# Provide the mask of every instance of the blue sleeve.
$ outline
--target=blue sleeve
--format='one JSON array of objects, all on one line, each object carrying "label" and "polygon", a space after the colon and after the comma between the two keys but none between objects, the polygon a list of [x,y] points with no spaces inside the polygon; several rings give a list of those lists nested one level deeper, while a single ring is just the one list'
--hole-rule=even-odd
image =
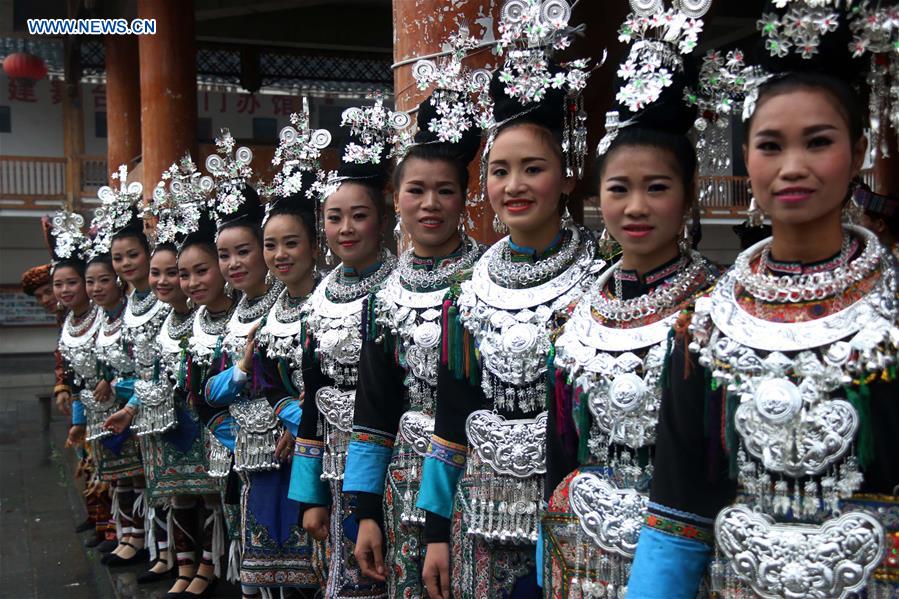
[{"label": "blue sleeve", "polygon": [[210,421],[209,428],[218,441],[232,452],[235,448],[238,426],[234,418],[227,411],[217,415]]},{"label": "blue sleeve", "polygon": [[295,444],[294,456],[291,465],[291,476],[288,497],[293,500],[302,503],[320,506],[326,506],[330,504],[330,493],[328,484],[321,479],[323,466],[322,460],[324,445],[321,441],[297,438]]},{"label": "blue sleeve", "polygon": [[434,435],[428,453],[424,463],[417,507],[448,519],[452,517],[454,497],[457,485],[463,473],[467,454],[467,446],[451,443]]},{"label": "blue sleeve", "polygon": [[81,400],[77,398],[77,394],[72,403],[72,416],[71,421],[73,426],[82,426],[86,425],[86,418],[84,406]]},{"label": "blue sleeve", "polygon": [[537,585],[541,588],[543,588],[543,580],[544,574],[543,570],[544,564],[544,541],[542,528],[542,524],[538,520],[537,528],[538,538],[536,548],[536,567]]},{"label": "blue sleeve", "polygon": [[226,406],[236,401],[247,379],[246,374],[235,365],[211,377],[207,382],[204,388],[205,399],[208,404],[214,407],[219,407]]},{"label": "blue sleeve", "polygon": [[303,412],[300,401],[292,397],[286,397],[275,405],[274,411],[277,416],[282,422],[289,432],[296,438],[299,425]]},{"label": "blue sleeve", "polygon": [[705,543],[644,526],[640,535],[638,545],[629,580],[627,595],[628,599],[692,599],[696,597],[697,591],[711,553],[710,547]]},{"label": "blue sleeve", "polygon": [[344,475],[343,492],[363,492],[383,495],[388,466],[392,456],[392,447],[374,442],[359,440],[355,432],[349,446]]},{"label": "blue sleeve", "polygon": [[118,379],[113,382],[113,389],[118,400],[127,400],[130,406],[134,393],[134,384],[137,379],[132,378]]}]

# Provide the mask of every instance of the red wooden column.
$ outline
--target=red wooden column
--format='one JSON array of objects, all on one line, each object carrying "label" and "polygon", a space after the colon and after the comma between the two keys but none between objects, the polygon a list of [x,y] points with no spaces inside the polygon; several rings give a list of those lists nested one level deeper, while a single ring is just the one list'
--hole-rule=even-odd
[{"label": "red wooden column", "polygon": [[156,34],[139,36],[139,47],[143,182],[145,198],[149,198],[163,171],[187,151],[196,156],[197,145],[196,138],[197,107],[195,20],[193,0],[138,0],[138,17],[156,19]]},{"label": "red wooden column", "polygon": [[107,173],[114,173],[120,164],[126,164],[133,169],[135,159],[141,154],[141,114],[138,40],[136,36],[109,36],[104,37],[107,75],[106,93],[107,127]]},{"label": "red wooden column", "polygon": [[[451,9],[445,0],[393,0],[394,46],[394,62],[402,64],[394,69],[394,85],[396,106],[397,110],[411,110],[430,94],[431,90],[419,91],[412,76],[412,67],[416,59],[442,51],[444,43],[451,34],[458,30],[459,21],[467,23],[472,36],[481,40],[487,32],[491,39],[495,32],[503,0],[471,0]],[[499,237],[492,229],[493,211],[485,201],[483,205],[469,205],[468,213],[475,226],[470,234],[483,243],[491,243]],[[465,64],[471,68],[494,68],[498,61],[489,48],[466,59]],[[470,166],[469,197],[477,197],[479,180],[479,155]]]}]

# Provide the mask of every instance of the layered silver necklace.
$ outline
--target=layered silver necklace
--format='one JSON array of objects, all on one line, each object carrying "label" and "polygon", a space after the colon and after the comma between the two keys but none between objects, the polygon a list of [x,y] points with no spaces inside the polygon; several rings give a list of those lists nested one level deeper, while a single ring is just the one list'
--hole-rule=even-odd
[{"label": "layered silver necklace", "polygon": [[212,315],[205,306],[200,306],[196,311],[193,319],[191,335],[188,344],[188,350],[194,362],[201,367],[207,367],[211,365],[212,358],[230,320],[233,308],[216,315]]},{"label": "layered silver necklace", "polygon": [[505,287],[514,288],[521,288],[530,287],[557,275],[563,269],[571,264],[579,247],[577,240],[573,235],[565,245],[556,253],[544,259],[534,262],[515,262],[512,258],[512,249],[508,238],[497,244],[499,251],[490,253],[488,264],[488,270],[491,280]]},{"label": "layered silver necklace", "polygon": [[75,385],[79,385],[83,383],[88,386],[95,384],[97,366],[94,351],[94,342],[96,334],[100,327],[102,318],[102,312],[98,306],[92,305],[87,314],[76,324],[74,315],[71,311],[67,316],[60,335],[59,348],[60,353],[73,373]]},{"label": "layered silver necklace", "polygon": [[[850,226],[843,234],[861,237],[867,245],[860,258],[836,267],[839,272],[824,277],[802,279],[813,298],[829,296],[832,284],[843,289],[847,277],[858,281],[861,271],[877,277],[871,290],[849,306],[814,320],[772,323],[748,313],[738,300],[737,288],[748,289],[745,268],[736,266],[722,277],[709,297],[698,300],[691,328],[699,363],[712,371],[712,376],[739,400],[734,416],[735,428],[741,444],[737,454],[742,502],[719,512],[715,525],[719,556],[713,565],[713,590],[726,584],[748,587],[762,596],[783,596],[789,592],[811,597],[841,597],[864,588],[884,552],[884,525],[871,513],[850,510],[841,503],[859,489],[864,479],[853,451],[859,420],[855,407],[844,397],[843,388],[856,380],[878,373],[895,362],[898,336],[896,299],[897,287],[895,270],[885,251],[868,231]],[[746,250],[738,259],[741,266],[750,263],[770,241],[766,240]],[[852,569],[853,577],[820,577],[820,573]],[[792,300],[781,295],[769,301],[786,303]],[[789,519],[818,524],[795,524],[782,522]],[[826,553],[815,549],[830,542]]]},{"label": "layered silver necklace", "polygon": [[850,227],[844,233],[839,256],[834,270],[794,275],[773,275],[768,273],[766,268],[771,247],[770,242],[766,242],[759,253],[759,266],[755,272],[751,266],[750,256],[746,251],[740,254],[733,265],[741,284],[755,298],[766,302],[793,303],[825,299],[840,294],[853,285],[869,276],[880,262],[877,239],[866,235],[858,234],[865,241],[865,246],[860,256],[849,262],[851,231],[859,231],[858,227]]},{"label": "layered silver necklace", "polygon": [[302,329],[301,309],[309,297],[297,298],[290,297],[288,290],[285,288],[271,310],[263,325],[259,329],[255,337],[258,348],[268,357],[275,360],[282,359],[286,360],[291,372],[291,381],[297,391],[303,393],[302,365],[303,339],[299,337]]},{"label": "layered silver necklace", "polygon": [[329,298],[338,303],[348,302],[367,295],[376,287],[382,283],[397,265],[397,259],[387,249],[382,248],[379,255],[380,265],[375,272],[363,277],[355,277],[348,279],[344,274],[342,265],[338,266],[327,278],[325,282],[325,289]]},{"label": "layered silver necklace", "polygon": [[463,255],[458,259],[431,270],[414,268],[414,254],[411,249],[403,253],[399,259],[396,271],[402,285],[407,289],[423,291],[447,288],[455,277],[461,272],[471,267],[481,255],[482,251],[477,242],[466,236],[462,241],[464,246]]}]

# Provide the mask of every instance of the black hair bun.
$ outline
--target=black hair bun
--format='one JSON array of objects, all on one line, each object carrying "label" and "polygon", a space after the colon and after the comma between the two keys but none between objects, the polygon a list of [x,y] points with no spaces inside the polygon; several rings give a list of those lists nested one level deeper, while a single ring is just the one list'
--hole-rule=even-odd
[{"label": "black hair bun", "polygon": [[180,239],[176,241],[177,245],[182,249],[195,244],[214,244],[215,239],[216,227],[211,217],[207,212],[203,211],[198,222],[197,228]]},{"label": "black hair bun", "polygon": [[[508,85],[499,79],[501,71],[497,70],[493,74],[489,88],[489,93],[494,105],[494,120],[501,128],[506,125],[514,123],[530,123],[544,127],[561,137],[565,124],[565,116],[566,94],[564,90],[551,88],[546,90],[545,94],[541,101],[524,104],[518,99],[507,95],[505,89]],[[553,61],[549,61],[549,73],[553,74],[564,71],[557,66]]]},{"label": "black hair bun", "polygon": [[431,122],[440,118],[431,96],[420,104],[416,115],[417,123],[417,131],[414,137],[415,145],[438,144],[445,146],[449,149],[448,153],[461,163],[468,164],[475,158],[481,143],[481,132],[480,127],[472,126],[461,132],[461,138],[458,142],[440,141],[436,132],[430,130],[429,126]]}]

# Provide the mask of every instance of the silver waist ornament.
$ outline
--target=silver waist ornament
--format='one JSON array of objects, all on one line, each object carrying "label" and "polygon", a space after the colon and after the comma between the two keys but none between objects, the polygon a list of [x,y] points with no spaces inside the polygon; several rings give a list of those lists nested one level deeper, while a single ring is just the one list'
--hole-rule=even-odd
[{"label": "silver waist ornament", "polygon": [[207,472],[210,477],[219,478],[223,478],[229,475],[231,468],[231,451],[217,439],[214,434],[211,433],[206,436],[206,449],[208,465]]},{"label": "silver waist ornament", "polygon": [[290,380],[296,390],[301,394],[305,391],[302,375],[302,366],[303,340],[299,337],[302,330],[301,310],[304,303],[290,306],[290,299],[286,287],[269,312],[264,325],[260,327],[255,336],[257,348],[269,358],[275,360],[283,359],[290,370]]},{"label": "silver waist ornament", "polygon": [[399,516],[401,522],[408,526],[414,525],[421,526],[425,524],[425,512],[416,506],[420,484],[423,465],[434,429],[434,417],[430,414],[410,409],[401,416],[398,429],[400,441],[406,445],[411,451],[402,451],[396,467],[405,474],[405,488],[403,492],[402,510]]},{"label": "silver waist ornament", "polygon": [[239,426],[236,437],[234,455],[234,470],[241,472],[279,469],[279,462],[275,454],[278,441],[282,431],[279,421],[272,407],[266,398],[257,398],[253,399],[241,399],[229,405],[229,411]]},{"label": "silver waist ornament", "polygon": [[104,421],[118,410],[118,403],[113,390],[109,399],[104,402],[100,402],[94,398],[94,390],[85,388],[79,392],[79,398],[84,406],[86,419],[86,426],[85,437],[87,441],[92,441],[101,439],[113,435],[111,431],[103,428]]},{"label": "silver waist ornament", "polygon": [[535,544],[537,540],[537,526],[544,485],[543,481],[546,470],[546,443],[547,413],[543,412],[533,419],[506,420],[503,416],[487,410],[479,410],[470,414],[466,422],[466,433],[472,449],[467,465],[467,476],[472,482],[467,503],[464,507],[469,524],[466,533],[493,542],[519,544]]},{"label": "silver waist ornament", "polygon": [[315,401],[323,420],[319,422],[324,440],[323,467],[322,480],[329,481],[338,481],[343,479],[349,441],[352,430],[355,399],[355,389],[343,390],[330,386],[319,388],[316,394]]},{"label": "silver waist ornament", "polygon": [[[708,298],[699,299],[690,329],[694,336],[690,349],[698,353],[698,360],[738,403],[734,424],[742,446],[737,451],[738,478],[748,506],[738,505],[721,511],[716,522],[719,558],[711,565],[713,590],[747,586],[761,596],[843,597],[865,587],[883,552],[884,529],[876,517],[847,513],[841,515],[840,503],[858,490],[864,480],[852,451],[859,422],[855,408],[843,395],[843,387],[895,364],[898,337],[895,271],[884,250],[873,241],[871,234],[853,227],[848,230],[875,246],[881,271],[867,295],[836,312],[814,320],[795,322],[767,322],[748,313],[737,301],[736,286],[741,284],[738,268],[725,274]],[[819,523],[815,525],[775,523],[774,518]],[[762,241],[746,251],[750,258],[769,241]]]},{"label": "silver waist ornament", "polygon": [[[549,337],[555,314],[577,300],[606,263],[595,258],[596,244],[592,234],[585,229],[573,225],[568,227],[570,234],[567,244],[556,256],[571,255],[570,261],[557,263],[557,269],[546,274],[549,278],[531,287],[519,288],[494,280],[502,277],[503,269],[495,264],[508,244],[508,238],[500,241],[486,251],[474,268],[472,279],[463,283],[458,303],[460,320],[473,336],[481,356],[481,384],[486,397],[492,401],[495,409],[533,412],[544,405],[546,390],[545,380],[546,360],[551,345]],[[515,273],[523,268],[516,264]]]}]

